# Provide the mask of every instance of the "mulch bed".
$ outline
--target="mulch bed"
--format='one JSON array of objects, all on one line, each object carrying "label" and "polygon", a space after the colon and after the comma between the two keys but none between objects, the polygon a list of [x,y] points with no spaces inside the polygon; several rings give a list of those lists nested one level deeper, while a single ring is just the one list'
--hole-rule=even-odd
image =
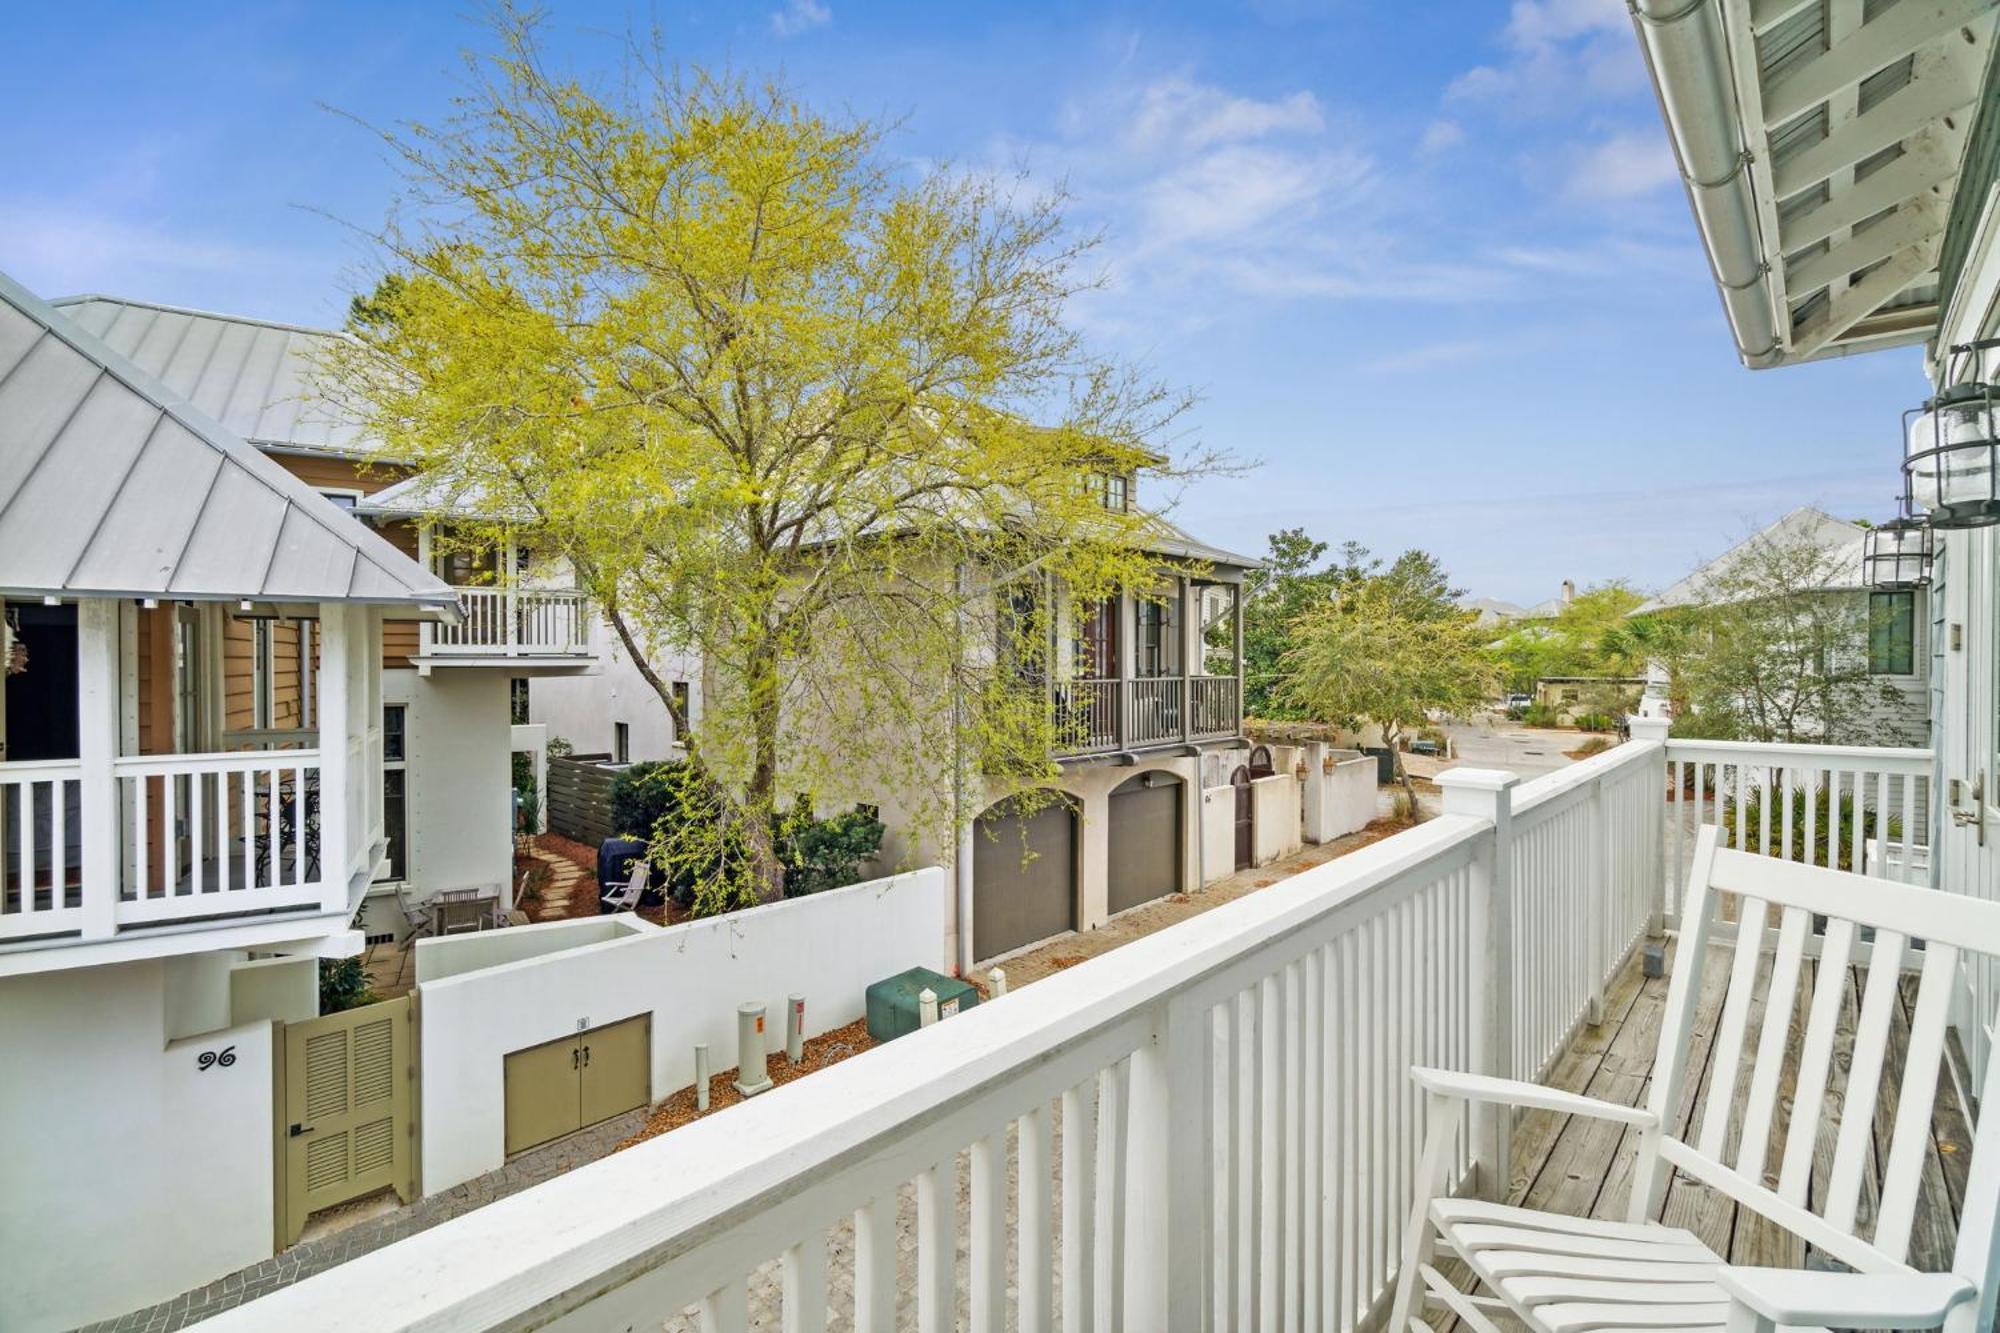
[{"label": "mulch bed", "polygon": [[[801,1061],[794,1065],[781,1050],[767,1059],[767,1073],[774,1084],[781,1085],[866,1051],[876,1043],[868,1036],[865,1018],[805,1041]],[[692,1086],[676,1092],[652,1109],[643,1128],[618,1146],[623,1149],[745,1100],[733,1085],[737,1070],[733,1067],[711,1075],[709,1112],[697,1112],[695,1090]]]}]

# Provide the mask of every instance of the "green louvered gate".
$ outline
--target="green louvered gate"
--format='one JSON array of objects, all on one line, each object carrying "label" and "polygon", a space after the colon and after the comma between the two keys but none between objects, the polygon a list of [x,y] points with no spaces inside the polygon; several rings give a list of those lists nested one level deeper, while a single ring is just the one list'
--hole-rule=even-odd
[{"label": "green louvered gate", "polygon": [[296,1242],[310,1213],[392,1186],[405,1203],[415,1199],[415,1104],[412,1085],[416,1055],[414,1013],[407,996],[285,1026],[284,1119],[279,1131],[284,1145],[283,1243]]}]

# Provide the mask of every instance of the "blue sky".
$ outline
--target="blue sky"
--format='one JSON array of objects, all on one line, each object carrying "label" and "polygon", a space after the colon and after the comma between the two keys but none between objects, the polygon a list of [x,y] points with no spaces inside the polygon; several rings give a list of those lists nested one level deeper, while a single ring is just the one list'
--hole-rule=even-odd
[{"label": "blue sky", "polygon": [[[558,66],[609,69],[626,26],[657,23],[679,60],[779,76],[816,104],[901,123],[888,148],[911,164],[1027,173],[1028,189],[1066,182],[1077,226],[1102,231],[1103,285],[1073,315],[1099,344],[1203,395],[1188,435],[1261,466],[1189,489],[1176,516],[1210,541],[1254,552],[1283,525],[1390,553],[1415,544],[1435,551],[1472,594],[1539,601],[1564,578],[1661,586],[1759,523],[1803,502],[1851,515],[1887,516],[1897,483],[1898,413],[1925,393],[1912,349],[1754,375],[1737,366],[1621,0],[1518,0],[1513,4],[1271,0],[1155,5],[873,3],[845,0],[634,6],[554,2],[546,31]],[[465,49],[486,39],[463,5],[39,5],[10,16],[10,73],[0,92],[0,267],[47,296],[90,290],[313,323],[336,322],[367,258],[340,220],[379,222],[395,181],[369,137],[327,106],[380,123],[442,116]]]}]

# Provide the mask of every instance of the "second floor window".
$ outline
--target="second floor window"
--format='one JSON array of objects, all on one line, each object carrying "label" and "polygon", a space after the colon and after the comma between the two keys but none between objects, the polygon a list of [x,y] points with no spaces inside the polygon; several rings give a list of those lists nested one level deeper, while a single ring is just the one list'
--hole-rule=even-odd
[{"label": "second floor window", "polygon": [[1083,679],[1112,679],[1119,674],[1117,633],[1118,601],[1113,597],[1078,604],[1075,612],[1077,623],[1073,650],[1075,675]]},{"label": "second floor window", "polygon": [[1126,474],[1092,473],[1089,482],[1090,491],[1105,509],[1115,512],[1125,512],[1131,507],[1131,480]]},{"label": "second floor window", "polygon": [[1871,592],[1869,604],[1869,672],[1874,675],[1910,675],[1914,673],[1915,592],[1911,591]]},{"label": "second floor window", "polygon": [[691,727],[691,694],[689,682],[683,680],[671,682],[671,692],[675,712],[680,720],[681,731],[677,734],[684,735]]},{"label": "second floor window", "polygon": [[526,725],[530,719],[530,683],[528,678],[510,678],[510,720],[513,725]]},{"label": "second floor window", "polygon": [[1178,605],[1176,598],[1169,597],[1158,601],[1148,599],[1138,600],[1135,610],[1137,629],[1135,672],[1139,677],[1159,677],[1179,674]]},{"label": "second floor window", "polygon": [[630,761],[630,735],[629,724],[617,721],[614,725],[614,763],[627,765]]}]

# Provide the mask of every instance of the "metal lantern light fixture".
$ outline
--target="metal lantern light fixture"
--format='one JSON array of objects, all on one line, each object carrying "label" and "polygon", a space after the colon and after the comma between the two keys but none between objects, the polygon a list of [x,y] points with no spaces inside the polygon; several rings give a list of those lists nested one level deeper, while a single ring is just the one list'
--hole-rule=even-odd
[{"label": "metal lantern light fixture", "polygon": [[[2000,523],[2000,386],[1977,380],[1952,384],[1921,407],[1905,414],[1905,501],[1908,508],[1925,512],[1932,527],[1967,528]],[[1954,354],[1972,353],[2000,344],[2000,340],[1983,340],[1952,348]]]},{"label": "metal lantern light fixture", "polygon": [[1868,530],[1863,537],[1863,583],[1880,591],[1897,591],[1927,586],[1931,576],[1933,545],[1932,531],[1927,523],[1910,517],[1907,511],[1895,518]]}]

